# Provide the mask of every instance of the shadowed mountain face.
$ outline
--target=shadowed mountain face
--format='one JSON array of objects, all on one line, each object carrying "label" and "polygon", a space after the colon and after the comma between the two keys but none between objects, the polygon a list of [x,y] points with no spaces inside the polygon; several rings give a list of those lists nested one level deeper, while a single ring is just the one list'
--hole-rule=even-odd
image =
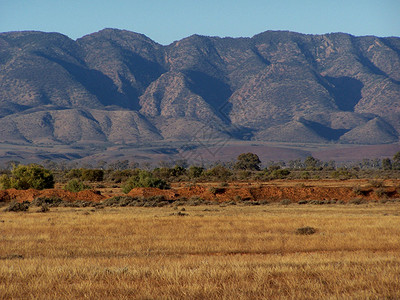
[{"label": "shadowed mountain face", "polygon": [[306,35],[290,32],[265,32],[250,38],[219,38],[194,35],[164,47],[142,35],[128,31],[105,29],[74,41],[61,34],[36,32],[0,33],[0,142],[27,144],[89,144],[98,143],[137,144],[155,141],[179,141],[228,139],[297,143],[327,143],[378,144],[399,142],[400,129],[400,38],[356,37],[346,34]]}]

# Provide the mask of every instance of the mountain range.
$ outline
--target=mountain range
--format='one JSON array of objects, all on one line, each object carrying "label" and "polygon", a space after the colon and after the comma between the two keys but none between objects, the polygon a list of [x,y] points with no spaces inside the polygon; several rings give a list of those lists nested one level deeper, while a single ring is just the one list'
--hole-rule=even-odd
[{"label": "mountain range", "polygon": [[357,37],[343,33],[311,35],[282,31],[267,31],[249,38],[225,38],[194,35],[167,45],[158,44],[142,34],[116,29],[105,29],[75,40],[61,34],[29,31],[0,33],[0,144],[43,146],[67,145],[71,147],[90,145],[131,145],[135,147],[157,143],[164,145],[178,142],[190,148],[190,143],[207,144],[215,141],[344,144],[378,145],[399,143],[400,134],[400,38],[367,36]]}]

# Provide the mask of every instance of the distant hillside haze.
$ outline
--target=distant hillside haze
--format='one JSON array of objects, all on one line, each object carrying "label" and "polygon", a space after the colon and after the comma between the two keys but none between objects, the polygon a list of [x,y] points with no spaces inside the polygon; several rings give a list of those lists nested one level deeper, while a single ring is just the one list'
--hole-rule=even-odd
[{"label": "distant hillside haze", "polygon": [[191,140],[196,133],[198,139],[222,139],[299,143],[386,144],[399,142],[400,130],[400,37],[381,38],[372,36],[357,37],[342,33],[311,35],[280,31],[267,31],[250,38],[222,38],[193,35],[164,47],[143,35],[123,30],[105,29],[74,41],[62,34],[37,32],[12,32],[0,34],[0,142],[33,145],[69,145],[98,143],[135,145],[157,141],[167,142]]}]

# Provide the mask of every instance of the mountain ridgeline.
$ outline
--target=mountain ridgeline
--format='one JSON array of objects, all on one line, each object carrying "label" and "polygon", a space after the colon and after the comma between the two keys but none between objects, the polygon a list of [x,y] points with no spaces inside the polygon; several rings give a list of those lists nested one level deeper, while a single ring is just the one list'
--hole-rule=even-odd
[{"label": "mountain ridgeline", "polygon": [[399,142],[400,130],[400,38],[357,37],[342,33],[319,35],[306,35],[292,32],[268,31],[249,38],[220,38],[194,35],[166,46],[161,45],[141,34],[115,29],[105,29],[74,41],[62,34],[37,32],[12,32],[0,34],[0,142],[39,145],[107,143],[124,144],[137,144],[158,141],[180,141],[220,139],[246,140],[297,143],[381,144]]}]

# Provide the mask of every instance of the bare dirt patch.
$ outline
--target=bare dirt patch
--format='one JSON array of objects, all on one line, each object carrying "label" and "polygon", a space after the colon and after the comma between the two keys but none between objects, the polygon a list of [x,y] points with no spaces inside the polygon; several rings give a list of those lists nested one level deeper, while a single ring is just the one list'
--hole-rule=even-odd
[{"label": "bare dirt patch", "polygon": [[[147,198],[155,196],[163,196],[169,200],[173,200],[196,197],[209,201],[223,202],[244,200],[245,201],[258,201],[279,202],[286,199],[290,199],[293,202],[316,200],[329,201],[337,201],[350,202],[356,199],[368,201],[374,201],[388,199],[400,199],[400,180],[388,180],[382,181],[382,187],[375,187],[367,180],[349,180],[345,181],[331,180],[295,180],[291,181],[277,180],[276,181],[248,183],[249,182],[232,182],[223,186],[217,183],[181,184],[174,184],[172,188],[167,190],[162,190],[155,188],[135,188],[127,195],[133,197],[140,197]],[[125,195],[120,191],[113,191],[113,193],[107,193],[94,190],[87,190],[75,193],[59,189],[51,189],[40,191],[32,189],[26,190],[21,190],[9,189],[7,190],[0,190],[0,202],[9,202],[14,201],[18,202],[27,201],[32,201],[36,198],[41,197],[57,197],[65,201],[85,201],[100,202],[111,197]]]},{"label": "bare dirt patch", "polygon": [[0,201],[5,202],[9,202],[14,201],[19,202],[28,201],[30,202],[39,197],[56,197],[61,199],[65,201],[85,201],[100,202],[107,197],[101,195],[100,193],[93,190],[87,190],[76,193],[58,189],[37,190],[33,189],[23,190],[9,189],[7,190],[0,190]]}]

